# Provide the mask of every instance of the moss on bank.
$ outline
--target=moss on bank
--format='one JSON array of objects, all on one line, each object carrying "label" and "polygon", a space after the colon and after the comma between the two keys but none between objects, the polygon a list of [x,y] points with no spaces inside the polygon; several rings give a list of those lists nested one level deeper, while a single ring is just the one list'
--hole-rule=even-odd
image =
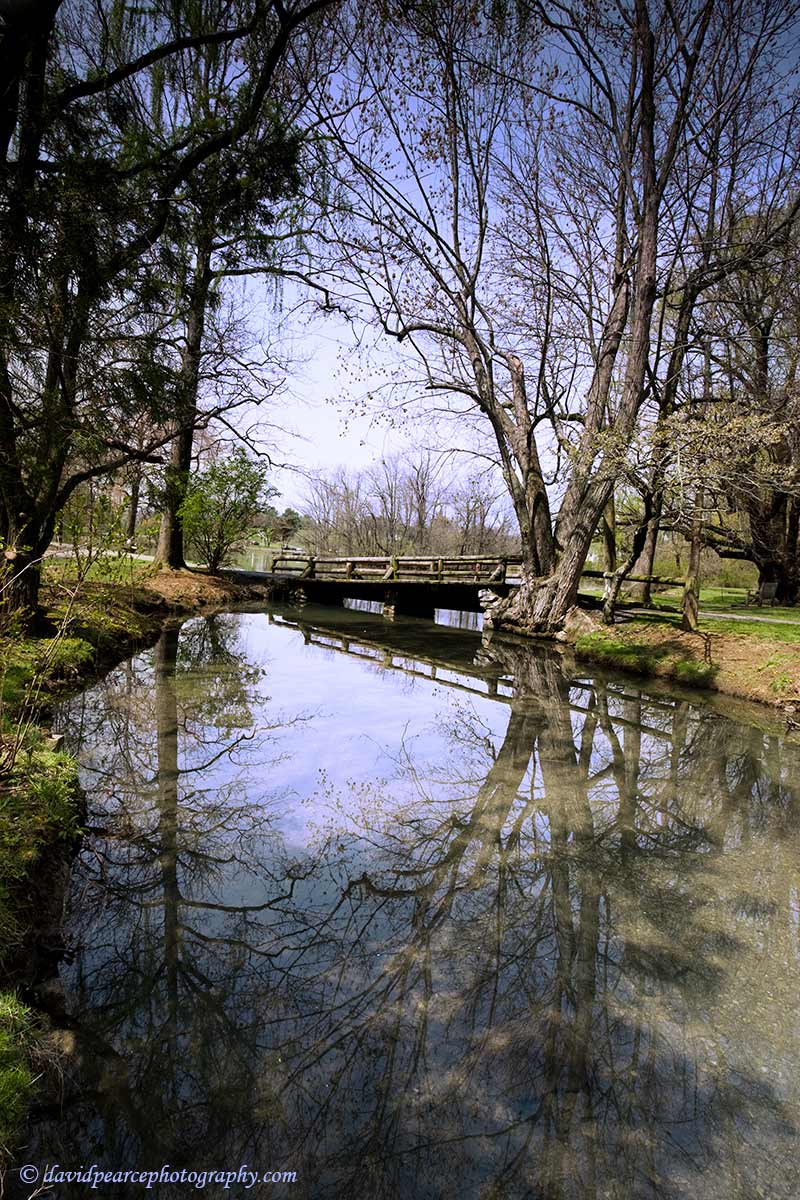
[{"label": "moss on bank", "polygon": [[11,992],[0,992],[0,1167],[9,1161],[21,1138],[28,1108],[35,1086],[35,1077],[32,1065],[38,1041],[35,1021],[29,1009]]}]

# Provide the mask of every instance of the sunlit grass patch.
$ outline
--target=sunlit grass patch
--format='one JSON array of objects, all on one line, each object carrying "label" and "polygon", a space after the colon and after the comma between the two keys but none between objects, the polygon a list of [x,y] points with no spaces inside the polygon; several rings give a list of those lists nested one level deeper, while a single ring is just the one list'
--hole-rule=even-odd
[{"label": "sunlit grass patch", "polygon": [[30,1063],[31,1050],[35,1039],[33,1020],[29,1009],[11,992],[0,992],[0,1166],[9,1159],[20,1138],[35,1082]]},{"label": "sunlit grass patch", "polygon": [[669,641],[653,644],[610,630],[592,632],[578,639],[575,649],[579,657],[617,669],[674,679],[689,686],[704,687],[710,684],[717,669],[715,664],[687,656],[683,647]]}]

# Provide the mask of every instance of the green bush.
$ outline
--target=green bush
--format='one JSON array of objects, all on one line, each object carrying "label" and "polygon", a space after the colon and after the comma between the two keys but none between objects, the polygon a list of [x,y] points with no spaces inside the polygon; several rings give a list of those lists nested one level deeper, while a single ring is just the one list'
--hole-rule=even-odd
[{"label": "green bush", "polygon": [[277,491],[267,483],[265,465],[251,461],[243,450],[237,448],[228,458],[212,464],[190,477],[185,497],[178,511],[188,546],[214,574],[247,536],[257,514]]}]

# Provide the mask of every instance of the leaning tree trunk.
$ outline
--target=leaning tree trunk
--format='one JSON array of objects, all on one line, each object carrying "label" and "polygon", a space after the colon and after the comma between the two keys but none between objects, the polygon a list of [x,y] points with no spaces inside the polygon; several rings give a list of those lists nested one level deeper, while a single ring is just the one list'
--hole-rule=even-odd
[{"label": "leaning tree trunk", "polygon": [[629,555],[617,567],[607,581],[604,595],[603,612],[603,621],[607,624],[614,624],[616,606],[622,585],[640,558],[647,539],[651,533],[653,526],[657,528],[658,518],[652,514],[652,495],[648,492],[645,497],[645,507],[643,519],[635,530]]},{"label": "leaning tree trunk", "polygon": [[597,524],[614,486],[613,480],[601,486],[597,485],[591,490],[593,494],[578,511],[555,570],[545,578],[533,577],[523,564],[521,585],[510,596],[492,605],[487,613],[486,623],[489,628],[500,628],[519,633],[552,636],[562,629],[568,613],[576,605],[580,580]]},{"label": "leaning tree trunk", "polygon": [[[660,493],[653,498],[653,515],[648,525],[643,548],[631,572],[636,575],[653,576],[659,535],[662,504],[662,498]],[[644,606],[650,606],[652,602],[652,584],[650,578],[646,582],[631,584],[631,598]]]}]

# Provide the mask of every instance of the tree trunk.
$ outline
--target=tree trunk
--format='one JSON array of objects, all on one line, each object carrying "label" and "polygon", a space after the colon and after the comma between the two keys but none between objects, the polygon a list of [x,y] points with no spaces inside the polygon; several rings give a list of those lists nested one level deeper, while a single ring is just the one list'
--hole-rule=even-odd
[{"label": "tree trunk", "polygon": [[12,612],[19,613],[24,623],[34,622],[38,606],[41,583],[41,563],[32,555],[20,553],[9,563],[10,574],[2,593],[8,596],[9,607]]},{"label": "tree trunk", "polygon": [[[654,498],[654,510],[653,517],[648,526],[644,547],[631,573],[639,575],[653,575],[654,567],[660,530],[661,498],[660,494]],[[631,584],[631,598],[643,606],[650,606],[652,602],[652,585],[649,579],[646,583]]]},{"label": "tree trunk", "polygon": [[191,465],[195,429],[191,426],[181,429],[172,442],[166,482],[165,500],[155,557],[155,561],[177,570],[186,566],[183,529],[178,514],[178,510],[185,496]]},{"label": "tree trunk", "polygon": [[49,513],[43,517],[6,513],[7,525],[7,538],[4,556],[8,576],[2,582],[2,596],[8,599],[9,610],[20,613],[22,620],[29,624],[34,623],[37,617],[40,593],[43,555],[52,540],[56,517]]},{"label": "tree trunk", "polygon": [[699,631],[699,581],[700,559],[702,545],[701,538],[702,516],[702,498],[699,493],[696,499],[689,546],[689,557],[682,601],[682,627],[684,631],[695,632]]},{"label": "tree trunk", "polygon": [[503,628],[513,632],[530,633],[550,636],[562,629],[567,612],[576,605],[580,579],[599,518],[613,488],[613,482],[609,481],[600,504],[599,498],[593,503],[587,502],[577,515],[570,536],[564,547],[555,571],[545,579],[533,577],[523,564],[521,585],[514,593],[493,605],[487,614],[486,624],[490,628]]},{"label": "tree trunk", "polygon": [[132,480],[130,502],[127,515],[125,534],[126,540],[129,544],[133,542],[135,535],[140,495],[141,481],[141,474],[137,471]]},{"label": "tree trunk", "polygon": [[[613,492],[604,510],[600,524],[603,544],[603,560],[605,577],[603,593],[604,613],[604,620],[613,623],[613,608],[619,589],[619,584],[615,584],[614,578],[617,568],[616,519],[614,496]],[[610,605],[610,617],[606,614]],[[615,595],[612,601],[612,591]]]},{"label": "tree trunk", "polygon": [[606,584],[603,608],[603,621],[609,625],[614,623],[616,605],[623,582],[640,558],[644,545],[653,525],[658,520],[652,516],[652,496],[648,493],[645,497],[645,507],[643,520],[634,532],[630,553],[623,562],[619,564]]},{"label": "tree trunk", "polygon": [[184,536],[178,512],[185,495],[191,466],[195,427],[197,423],[197,405],[204,330],[209,291],[212,277],[210,269],[213,241],[211,229],[207,226],[200,231],[186,319],[186,334],[182,360],[176,435],[171,446],[162,518],[155,558],[155,562],[177,570],[186,566]]},{"label": "tree trunk", "polygon": [[789,606],[796,604],[800,587],[800,580],[798,580],[798,569],[800,565],[796,560],[789,561],[783,560],[773,560],[759,564],[759,586],[764,583],[777,583],[777,590],[775,596],[776,603]]},{"label": "tree trunk", "polygon": [[601,523],[604,554],[604,569],[609,575],[617,569],[616,524],[616,517],[614,496],[613,492],[605,508]]},{"label": "tree trunk", "polygon": [[766,498],[753,499],[748,505],[748,512],[752,550],[752,559],[759,570],[759,583],[778,583],[776,598],[780,603],[790,605],[796,603],[800,589],[800,564],[798,560],[800,515],[796,498],[780,493],[772,493]]}]

